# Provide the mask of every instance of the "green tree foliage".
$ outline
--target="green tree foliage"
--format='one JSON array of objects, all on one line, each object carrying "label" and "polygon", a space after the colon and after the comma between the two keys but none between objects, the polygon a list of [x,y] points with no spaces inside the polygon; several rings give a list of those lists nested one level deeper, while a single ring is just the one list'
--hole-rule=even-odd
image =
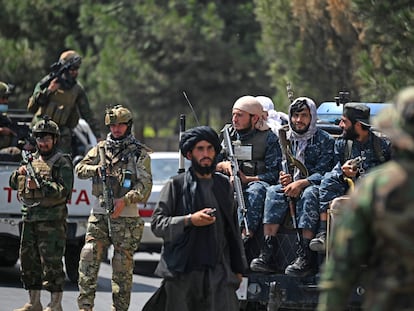
[{"label": "green tree foliage", "polygon": [[414,46],[414,2],[407,0],[396,0],[392,1],[380,0],[372,1],[354,0],[353,10],[357,16],[361,26],[359,30],[359,38],[363,47],[357,56],[360,65],[355,74],[355,78],[360,80],[360,95],[368,100],[377,101],[391,100],[398,90],[405,86],[414,84],[414,60],[412,51]]},{"label": "green tree foliage", "polygon": [[286,111],[288,104],[285,87],[287,81],[292,82],[296,96],[305,95],[319,101],[332,99],[339,90],[349,90],[353,100],[367,100],[378,101],[390,99],[397,89],[413,82],[413,60],[411,54],[414,38],[412,26],[414,4],[407,0],[384,1],[340,0],[231,0],[227,1],[183,0],[76,0],[63,2],[59,0],[28,0],[12,1],[0,0],[0,61],[1,69],[0,80],[15,84],[16,92],[12,101],[18,108],[24,108],[36,82],[49,72],[49,67],[66,48],[76,49],[83,57],[79,80],[86,89],[97,118],[103,120],[104,107],[116,104],[123,104],[133,109],[137,136],[142,140],[145,127],[151,126],[155,135],[177,131],[179,114],[187,114],[187,127],[197,125],[183,93],[185,91],[201,123],[211,125],[217,129],[230,120],[232,105],[237,98],[246,94],[272,96],[278,110]]},{"label": "green tree foliage", "polygon": [[[134,111],[137,134],[141,138],[145,126],[151,125],[156,133],[165,127],[177,128],[176,124],[181,113],[192,116],[183,94],[184,90],[192,102],[201,123],[220,126],[229,120],[231,106],[237,97],[247,94],[269,94],[270,89],[264,65],[255,49],[256,41],[260,39],[260,28],[254,17],[252,1],[203,1],[199,0],[97,1],[23,0],[16,2],[1,0],[0,38],[2,74],[0,79],[17,85],[18,106],[25,107],[34,85],[43,75],[47,74],[50,65],[55,62],[62,51],[69,48],[76,49],[83,57],[79,80],[86,87],[93,109],[101,115],[106,106],[122,103]],[[189,118],[188,126],[195,125],[194,118]]]},{"label": "green tree foliage", "polygon": [[339,90],[345,89],[350,90],[356,90],[351,77],[352,69],[352,57],[353,47],[356,41],[356,33],[349,19],[346,2],[341,5],[337,1],[275,0],[256,0],[256,14],[262,26],[262,43],[261,50],[264,56],[269,63],[269,71],[272,81],[272,85],[277,91],[276,97],[280,109],[287,108],[287,104],[285,87],[287,81],[292,81],[296,96],[308,96],[314,98],[317,102],[333,98]]}]

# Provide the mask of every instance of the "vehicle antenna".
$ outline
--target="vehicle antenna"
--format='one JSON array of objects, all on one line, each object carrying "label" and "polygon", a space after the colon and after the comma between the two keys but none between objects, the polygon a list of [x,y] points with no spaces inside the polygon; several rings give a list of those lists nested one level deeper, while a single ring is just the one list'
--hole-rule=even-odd
[{"label": "vehicle antenna", "polygon": [[200,125],[200,124],[194,109],[192,105],[189,100],[185,91],[183,91],[183,94],[187,102],[191,109],[194,116],[196,122],[199,127]]}]

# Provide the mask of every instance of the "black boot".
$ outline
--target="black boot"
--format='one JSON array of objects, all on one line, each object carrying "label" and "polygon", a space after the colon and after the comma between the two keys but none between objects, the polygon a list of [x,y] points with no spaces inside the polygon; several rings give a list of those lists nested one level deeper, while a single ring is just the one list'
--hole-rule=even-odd
[{"label": "black boot", "polygon": [[304,240],[303,245],[299,245],[298,251],[297,252],[298,256],[291,265],[287,266],[285,270],[285,274],[290,276],[297,277],[305,277],[316,274],[316,253],[310,250],[309,245],[310,240]]},{"label": "black boot", "polygon": [[276,264],[274,256],[275,252],[276,236],[265,236],[264,243],[260,253],[259,257],[255,258],[251,261],[250,268],[252,271],[259,272],[277,272]]}]

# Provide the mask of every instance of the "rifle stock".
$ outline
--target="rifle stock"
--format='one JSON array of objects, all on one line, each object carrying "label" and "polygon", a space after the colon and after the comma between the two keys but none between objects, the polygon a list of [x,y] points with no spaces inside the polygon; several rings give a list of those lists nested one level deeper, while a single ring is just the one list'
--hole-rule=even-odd
[{"label": "rifle stock", "polygon": [[247,210],[244,199],[242,185],[239,174],[239,168],[237,159],[234,154],[231,140],[229,130],[230,125],[228,124],[223,128],[224,143],[227,151],[228,157],[231,163],[234,188],[238,207],[241,211],[243,216],[243,221],[245,228],[246,232],[246,236],[249,236],[249,232],[247,220]]}]

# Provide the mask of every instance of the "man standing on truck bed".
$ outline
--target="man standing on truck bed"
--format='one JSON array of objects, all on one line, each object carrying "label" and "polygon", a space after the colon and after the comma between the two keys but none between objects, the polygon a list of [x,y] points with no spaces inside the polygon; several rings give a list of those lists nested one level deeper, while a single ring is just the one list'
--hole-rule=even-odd
[{"label": "man standing on truck bed", "polygon": [[[55,122],[46,118],[35,124],[32,130],[33,135],[36,140],[38,150],[33,156],[33,160],[29,155],[27,163],[19,167],[10,177],[10,184],[11,188],[18,191],[18,195],[22,203],[23,224],[21,236],[20,254],[21,268],[21,278],[25,289],[29,291],[30,301],[15,311],[49,311],[62,310],[61,303],[65,278],[62,259],[65,252],[66,236],[67,201],[71,197],[74,179],[72,162],[69,156],[57,151],[57,142],[59,135],[59,128]],[[51,300],[46,309],[43,310],[40,299],[40,295],[42,287],[51,293]]]},{"label": "man standing on truck bed", "polygon": [[[414,86],[401,90],[396,99],[395,106],[382,111],[374,120],[374,124],[389,137],[395,151],[393,160],[375,168],[357,184],[356,190],[352,194],[334,227],[333,233],[332,248],[321,278],[318,311],[337,311],[344,310],[352,288],[359,280],[365,291],[362,308],[367,311],[413,310],[414,302],[414,229],[413,225],[414,199]],[[366,265],[363,269],[360,265]]]},{"label": "man standing on truck bed", "polygon": [[[333,167],[333,150],[334,140],[328,133],[316,127],[317,116],[316,111],[316,106],[313,100],[307,97],[299,97],[293,101],[289,109],[289,126],[280,130],[287,133],[284,135],[289,141],[291,156],[305,165],[307,175],[297,167],[291,172],[281,171],[279,176],[280,184],[268,187],[265,203],[263,224],[264,234],[264,243],[260,255],[252,261],[250,266],[253,271],[268,272],[276,272],[281,267],[276,267],[275,259],[276,235],[280,226],[284,221],[286,214],[289,210],[289,202],[295,202],[296,215],[290,215],[296,217],[300,236],[298,250],[298,256],[294,262],[286,268],[286,274],[303,277],[314,273],[316,269],[316,256],[309,248],[309,242],[315,235],[317,228],[319,217],[318,187],[324,174]],[[281,145],[285,143],[281,138],[283,133],[279,135]]]},{"label": "man standing on truck bed", "polygon": [[[349,180],[353,180],[364,175],[370,169],[378,165],[387,161],[391,158],[391,150],[390,143],[386,138],[378,136],[372,131],[369,123],[370,109],[367,105],[360,103],[348,103],[344,105],[343,113],[339,125],[343,131],[342,137],[340,137],[335,141],[334,154],[335,167],[330,172],[326,173],[321,183],[319,196],[320,198],[320,224],[319,231],[316,237],[311,241],[310,246],[313,251],[324,252],[326,247],[327,214],[327,210],[332,200],[345,194],[349,188]],[[351,160],[361,156],[362,162],[358,168],[353,165]]]},{"label": "man standing on truck bed", "polygon": [[[16,126],[8,116],[6,111],[0,109],[0,159],[10,160],[15,161],[20,161],[20,150],[17,146],[19,142],[18,141],[18,133],[16,133]],[[3,82],[0,82],[0,106],[4,106],[8,110],[9,101],[9,97],[12,93],[13,86]]]},{"label": "man standing on truck bed", "polygon": [[127,311],[130,303],[134,260],[133,255],[138,247],[143,233],[144,221],[139,217],[137,203],[145,202],[151,193],[152,185],[151,164],[149,154],[149,148],[139,142],[131,132],[133,121],[131,111],[120,105],[107,109],[105,116],[105,123],[109,128],[110,132],[105,140],[99,142],[97,146],[93,147],[77,165],[75,169],[79,178],[83,179],[92,178],[92,194],[96,197],[89,219],[84,245],[81,252],[79,266],[79,291],[78,302],[79,310],[89,311],[93,309],[99,269],[105,249],[112,243],[114,250],[112,261],[112,283],[113,311]]},{"label": "man standing on truck bed", "polygon": [[34,114],[33,123],[37,122],[42,116],[47,115],[59,126],[61,133],[59,148],[66,153],[71,153],[72,149],[72,131],[78,123],[80,117],[86,120],[91,127],[97,139],[101,137],[98,124],[93,116],[86,93],[84,89],[77,80],[79,69],[81,65],[81,58],[78,53],[72,50],[68,50],[61,54],[58,62],[52,66],[54,71],[42,79],[35,87],[33,94],[30,98],[27,107],[28,111]]}]

